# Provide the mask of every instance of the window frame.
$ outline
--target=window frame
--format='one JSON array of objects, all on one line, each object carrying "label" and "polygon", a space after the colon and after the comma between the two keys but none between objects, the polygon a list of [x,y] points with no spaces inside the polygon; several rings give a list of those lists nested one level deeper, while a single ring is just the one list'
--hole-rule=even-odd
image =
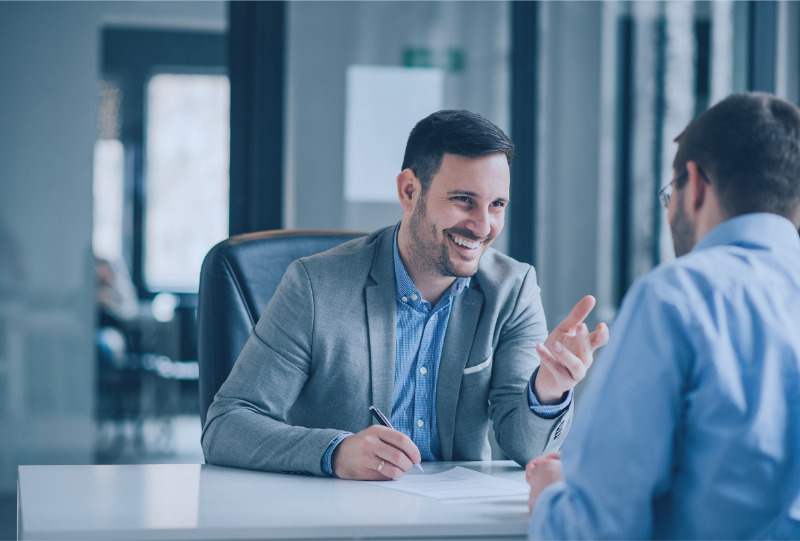
[{"label": "window frame", "polygon": [[[120,140],[123,146],[125,166],[123,176],[123,224],[122,255],[131,270],[131,275],[140,300],[150,300],[163,291],[151,289],[145,280],[144,261],[145,221],[147,201],[145,172],[146,150],[146,101],[147,85],[152,77],[159,74],[228,74],[227,34],[223,31],[168,30],[107,27],[102,32],[102,54],[101,71],[103,79],[115,81],[123,93],[120,108]],[[181,306],[196,305],[196,293],[172,292],[179,296]]]}]

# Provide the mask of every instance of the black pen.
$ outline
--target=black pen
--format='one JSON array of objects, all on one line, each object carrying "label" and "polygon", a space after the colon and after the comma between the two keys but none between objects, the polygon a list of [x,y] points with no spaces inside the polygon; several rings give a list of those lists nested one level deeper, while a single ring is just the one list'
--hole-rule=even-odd
[{"label": "black pen", "polygon": [[[393,430],[397,430],[393,426],[389,420],[377,407],[373,406],[368,406],[371,413],[381,425],[382,425]],[[414,464],[424,473],[422,466],[418,463]]]}]

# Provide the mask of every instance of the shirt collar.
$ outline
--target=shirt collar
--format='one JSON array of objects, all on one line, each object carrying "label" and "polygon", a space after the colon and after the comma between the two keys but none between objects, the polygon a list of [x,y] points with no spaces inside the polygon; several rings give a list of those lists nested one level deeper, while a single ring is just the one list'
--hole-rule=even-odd
[{"label": "shirt collar", "polygon": [[771,213],[749,213],[731,218],[716,226],[703,237],[696,245],[693,250],[699,250],[721,245],[736,245],[747,247],[774,249],[800,249],[800,236],[792,222],[785,218]]},{"label": "shirt collar", "polygon": [[[415,306],[423,302],[421,295],[408,274],[400,257],[398,245],[398,235],[400,224],[395,227],[393,246],[393,253],[396,283],[397,298],[404,298]],[[443,300],[447,302],[459,294],[471,284],[471,277],[457,277],[437,305],[441,305]]]}]

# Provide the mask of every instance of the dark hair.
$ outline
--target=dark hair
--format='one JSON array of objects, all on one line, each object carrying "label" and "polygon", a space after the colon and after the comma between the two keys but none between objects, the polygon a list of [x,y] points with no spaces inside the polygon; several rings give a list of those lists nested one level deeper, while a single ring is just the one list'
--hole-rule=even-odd
[{"label": "dark hair", "polygon": [[[730,217],[753,212],[770,212],[790,219],[797,226],[800,221],[800,109],[792,104],[766,93],[743,93],[730,96],[695,118],[675,140],[679,146],[674,162],[675,170],[679,172],[686,167],[687,161],[694,161],[709,174],[717,192],[722,209]],[[683,181],[676,188],[682,188]]]},{"label": "dark hair", "polygon": [[443,155],[447,153],[472,158],[477,158],[499,153],[505,154],[510,166],[514,151],[514,145],[505,133],[491,122],[479,115],[465,110],[443,110],[432,114],[417,123],[409,135],[401,170],[409,168],[414,172],[421,184],[423,194],[427,191],[432,179],[439,169]]}]

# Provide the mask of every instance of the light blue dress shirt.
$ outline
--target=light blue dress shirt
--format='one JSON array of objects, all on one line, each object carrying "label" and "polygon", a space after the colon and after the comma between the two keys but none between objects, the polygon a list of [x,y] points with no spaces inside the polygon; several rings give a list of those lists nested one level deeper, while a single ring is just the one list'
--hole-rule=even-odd
[{"label": "light blue dress shirt", "polygon": [[[390,418],[395,429],[409,436],[419,449],[423,461],[436,461],[442,459],[436,416],[436,392],[440,359],[453,299],[471,284],[471,278],[457,278],[446,291],[434,307],[424,300],[408,274],[400,258],[397,239],[399,223],[394,232],[393,250],[396,284],[396,359],[394,377],[393,406]],[[540,405],[532,390],[538,367],[530,379],[528,390],[528,400],[533,413],[545,418],[555,418],[571,404],[572,390],[568,392],[560,404]],[[333,476],[332,457],[335,447],[351,433],[343,433],[333,440],[323,456],[321,466],[326,473]]]},{"label": "light blue dress shirt", "polygon": [[441,354],[453,299],[470,285],[470,278],[457,278],[445,292],[434,307],[424,300],[408,274],[399,255],[396,230],[393,250],[396,281],[396,353],[391,420],[395,429],[409,436],[419,449],[423,461],[441,460],[442,455],[438,432],[435,394]]},{"label": "light blue dress shirt", "polygon": [[709,232],[689,254],[654,270],[635,284],[625,298],[611,333],[611,341],[596,361],[585,394],[577,406],[574,425],[562,449],[564,480],[543,490],[530,520],[531,539],[643,539],[648,538],[691,539],[785,538],[800,539],[800,289],[800,238],[792,223],[773,214],[750,214],[730,219]]}]

